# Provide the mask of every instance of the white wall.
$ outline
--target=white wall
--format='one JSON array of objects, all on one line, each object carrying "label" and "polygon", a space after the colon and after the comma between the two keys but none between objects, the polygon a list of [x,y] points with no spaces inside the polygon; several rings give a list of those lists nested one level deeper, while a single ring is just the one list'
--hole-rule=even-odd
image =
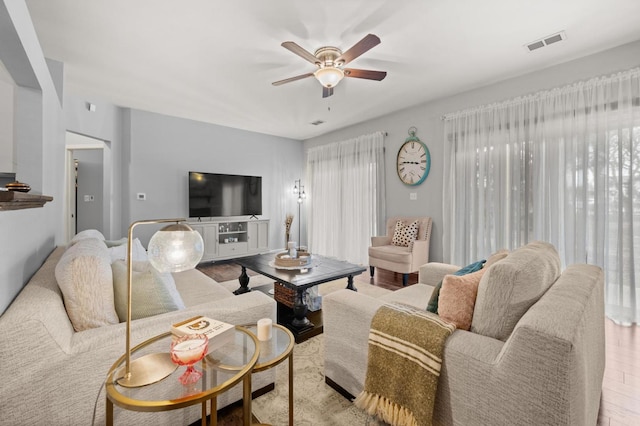
[{"label": "white wall", "polygon": [[29,103],[33,102],[37,106],[29,111],[17,108],[14,112],[21,131],[27,128],[29,119],[36,119],[38,131],[28,136],[32,139],[25,142],[23,134],[15,134],[17,179],[29,183],[36,192],[53,196],[55,200],[40,208],[0,212],[0,312],[3,312],[24,285],[41,265],[54,247],[62,240],[64,227],[62,220],[62,196],[64,184],[64,133],[62,109],[50,74],[38,41],[25,3],[21,0],[0,0],[0,58],[18,85],[33,74],[40,89],[22,88],[28,93]]},{"label": "white wall", "polygon": [[[385,158],[386,166],[387,216],[402,215],[425,215],[433,218],[433,232],[430,248],[430,261],[442,261],[443,257],[442,242],[444,237],[442,226],[443,172],[444,148],[442,116],[447,113],[480,105],[507,99],[568,84],[573,82],[640,66],[640,40],[603,52],[519,77],[407,109],[352,126],[341,130],[305,141],[305,154],[310,147],[348,139],[360,135],[380,130],[388,132],[385,142],[386,152]],[[417,187],[404,186],[400,181],[395,170],[395,162],[398,149],[408,136],[407,131],[412,125],[418,128],[417,136],[429,147],[432,159],[431,170],[427,179]],[[409,192],[416,192],[418,197],[417,201],[409,201]]]}]

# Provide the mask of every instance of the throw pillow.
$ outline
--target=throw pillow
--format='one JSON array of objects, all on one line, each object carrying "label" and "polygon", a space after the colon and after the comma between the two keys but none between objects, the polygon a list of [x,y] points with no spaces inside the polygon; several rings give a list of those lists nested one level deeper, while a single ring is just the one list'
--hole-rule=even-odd
[{"label": "throw pillow", "polygon": [[[142,244],[138,238],[134,238],[132,245],[132,254],[133,252],[132,261],[139,261],[143,262],[148,260],[147,252]],[[118,260],[127,260],[127,243],[126,243],[120,245],[108,248],[111,258],[112,263]]]},{"label": "throw pillow", "polygon": [[487,268],[484,268],[478,271],[461,276],[452,275],[448,275],[444,277],[440,293],[438,307],[438,315],[445,320],[455,324],[458,329],[465,330],[469,330],[471,325],[479,283]]},{"label": "throw pillow", "polygon": [[66,310],[73,327],[77,332],[106,325],[118,323],[118,318],[114,306],[113,281],[108,250],[101,240],[93,238],[79,240],[72,246],[67,249],[56,265],[55,270],[55,276],[59,287],[62,293]]},{"label": "throw pillow", "polygon": [[84,239],[94,238],[104,242],[105,238],[104,235],[100,231],[93,229],[88,229],[79,232],[72,238],[69,245],[71,246],[80,241]]},{"label": "throw pillow", "polygon": [[[438,314],[439,295],[443,282],[444,281],[440,281],[434,289],[432,293],[427,307],[427,311]],[[462,268],[454,273],[453,275],[460,276],[475,272],[483,268],[483,264],[485,261],[484,259],[479,261],[472,263]]]},{"label": "throw pillow", "polygon": [[418,221],[414,221],[414,222],[408,225],[401,221],[397,221],[395,226],[394,235],[392,239],[392,245],[408,247],[416,240],[419,226]]},{"label": "throw pillow", "polygon": [[[147,317],[186,308],[177,289],[173,276],[169,273],[160,273],[147,262],[132,261],[132,293],[131,316],[132,320]],[[117,260],[111,264],[113,275],[113,288],[115,303],[115,309],[121,322],[126,321],[128,296],[127,275],[127,267],[125,261]]]}]

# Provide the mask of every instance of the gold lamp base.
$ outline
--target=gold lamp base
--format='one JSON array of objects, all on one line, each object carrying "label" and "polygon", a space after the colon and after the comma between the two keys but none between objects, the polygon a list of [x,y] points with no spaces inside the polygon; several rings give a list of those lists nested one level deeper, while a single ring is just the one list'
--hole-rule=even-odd
[{"label": "gold lamp base", "polygon": [[116,382],[123,387],[140,387],[157,382],[168,376],[176,370],[178,366],[172,362],[171,358],[169,353],[155,353],[149,354],[132,361],[130,364],[130,373],[127,378],[126,371],[126,366],[124,366],[116,372],[116,377],[122,377]]}]

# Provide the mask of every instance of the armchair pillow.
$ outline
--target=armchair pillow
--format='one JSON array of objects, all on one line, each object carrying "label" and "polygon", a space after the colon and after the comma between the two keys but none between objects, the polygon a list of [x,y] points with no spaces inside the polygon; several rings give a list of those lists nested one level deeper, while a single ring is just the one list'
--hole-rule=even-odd
[{"label": "armchair pillow", "polygon": [[408,225],[401,221],[397,221],[395,227],[394,234],[392,240],[392,245],[408,247],[416,240],[419,226],[418,221],[415,221]]}]

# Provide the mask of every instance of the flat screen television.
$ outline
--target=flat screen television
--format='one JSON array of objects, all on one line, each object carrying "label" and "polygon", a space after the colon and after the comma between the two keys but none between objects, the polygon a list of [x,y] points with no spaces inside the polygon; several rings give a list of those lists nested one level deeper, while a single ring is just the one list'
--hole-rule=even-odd
[{"label": "flat screen television", "polygon": [[222,217],[229,216],[262,215],[262,177],[254,176],[235,175],[195,172],[189,171],[189,217]]}]

